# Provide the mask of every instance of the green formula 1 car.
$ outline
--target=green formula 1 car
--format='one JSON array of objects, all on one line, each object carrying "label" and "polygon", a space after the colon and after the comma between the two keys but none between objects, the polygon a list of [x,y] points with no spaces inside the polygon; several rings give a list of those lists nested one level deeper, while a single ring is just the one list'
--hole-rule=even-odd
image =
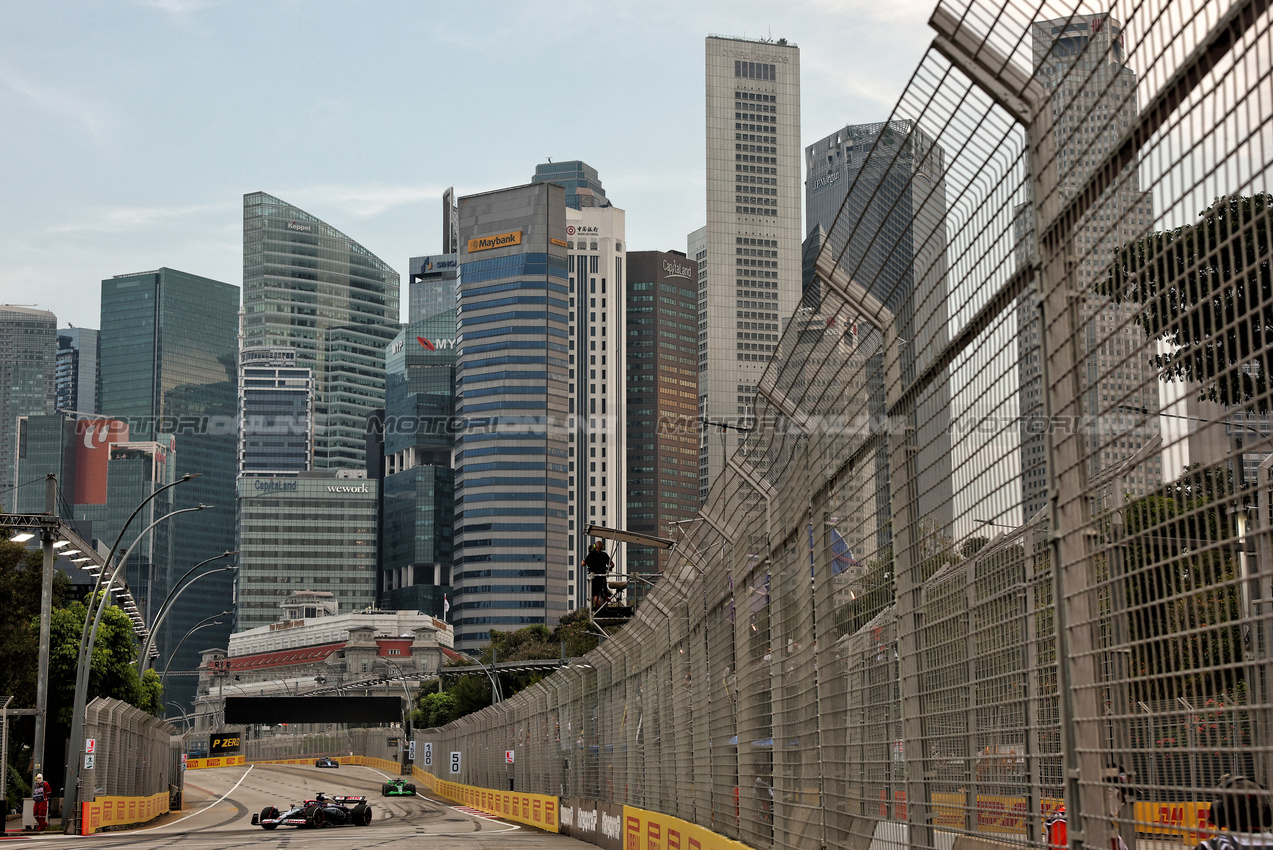
[{"label": "green formula 1 car", "polygon": [[382,796],[416,796],[416,787],[414,783],[409,783],[402,779],[391,779],[382,786]]}]

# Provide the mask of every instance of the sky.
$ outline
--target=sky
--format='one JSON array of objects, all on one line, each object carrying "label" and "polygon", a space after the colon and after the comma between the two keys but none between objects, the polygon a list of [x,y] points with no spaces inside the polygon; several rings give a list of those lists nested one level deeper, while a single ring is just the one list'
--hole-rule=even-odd
[{"label": "sky", "polygon": [[787,39],[801,47],[803,146],[847,124],[885,120],[931,41],[932,0],[818,0],[706,2],[321,2],[317,0],[123,0],[69,3],[0,0],[0,302],[52,309],[61,326],[99,327],[101,279],[165,266],[240,285],[243,194],[263,190],[318,216],[371,250],[403,275],[403,313],[408,258],[441,250],[441,192],[452,185],[459,196],[527,183],[539,162],[580,159],[597,168],[609,199],[626,211],[629,250],[685,250],[686,234],[705,224],[704,39],[709,34]]}]

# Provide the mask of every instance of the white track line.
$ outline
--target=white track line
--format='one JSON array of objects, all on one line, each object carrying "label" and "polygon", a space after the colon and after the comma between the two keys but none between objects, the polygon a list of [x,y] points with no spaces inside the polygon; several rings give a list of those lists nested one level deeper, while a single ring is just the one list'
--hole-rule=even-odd
[{"label": "white track line", "polygon": [[247,769],[237,782],[226,792],[222,796],[199,811],[193,812],[169,824],[162,825],[162,829],[174,826],[182,822],[187,819],[203,813],[222,802],[232,793],[237,789],[251,771],[255,765],[249,765]]}]

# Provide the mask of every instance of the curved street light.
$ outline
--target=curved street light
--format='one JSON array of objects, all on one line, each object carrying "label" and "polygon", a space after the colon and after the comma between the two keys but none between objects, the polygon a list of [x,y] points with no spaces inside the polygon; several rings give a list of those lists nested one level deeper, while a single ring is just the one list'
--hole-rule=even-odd
[{"label": "curved street light", "polygon": [[145,673],[150,666],[150,655],[155,636],[172,605],[180,595],[196,581],[207,576],[215,573],[237,569],[237,566],[228,566],[209,571],[196,577],[183,587],[183,584],[189,576],[201,567],[213,561],[238,554],[237,551],[227,551],[220,554],[204,560],[191,568],[179,579],[161,605],[154,621],[150,626],[146,642],[141,653],[138,658],[138,667],[139,679]]},{"label": "curved street light", "polygon": [[[83,743],[83,727],[86,710],[90,660],[101,613],[105,606],[108,593],[98,598],[102,577],[111,563],[128,528],[143,508],[161,493],[178,485],[200,477],[203,473],[186,473],[178,480],[159,487],[139,503],[122,526],[104,562],[103,569],[99,571],[93,591],[89,596],[77,663],[76,682],[72,713],[72,724],[69,738],[71,745],[67,760],[64,787],[64,834],[75,834],[79,825],[75,814],[79,807],[79,773]],[[115,573],[107,581],[107,589],[114,582]],[[95,604],[97,608],[97,617],[92,616]]]},{"label": "curved street light", "polygon": [[160,683],[162,687],[167,675],[169,666],[177,653],[187,638],[196,631],[203,628],[223,624],[215,618],[232,615],[232,611],[224,611],[206,618],[198,623],[185,633],[170,655],[160,678]]},{"label": "curved street light", "polygon": [[406,675],[396,663],[384,658],[376,658],[375,662],[387,665],[397,672],[403,688],[405,701],[403,718],[404,734],[408,746],[403,748],[402,762],[404,767],[410,763],[409,750],[412,733],[412,702],[406,682]]}]

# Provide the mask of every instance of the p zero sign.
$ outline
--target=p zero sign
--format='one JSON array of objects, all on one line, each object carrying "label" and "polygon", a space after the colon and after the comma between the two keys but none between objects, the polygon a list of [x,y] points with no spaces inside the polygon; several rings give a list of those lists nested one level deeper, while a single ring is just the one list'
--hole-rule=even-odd
[{"label": "p zero sign", "polygon": [[235,753],[240,749],[241,739],[239,735],[215,735],[210,737],[209,744],[209,753],[213,756],[231,753]]}]

